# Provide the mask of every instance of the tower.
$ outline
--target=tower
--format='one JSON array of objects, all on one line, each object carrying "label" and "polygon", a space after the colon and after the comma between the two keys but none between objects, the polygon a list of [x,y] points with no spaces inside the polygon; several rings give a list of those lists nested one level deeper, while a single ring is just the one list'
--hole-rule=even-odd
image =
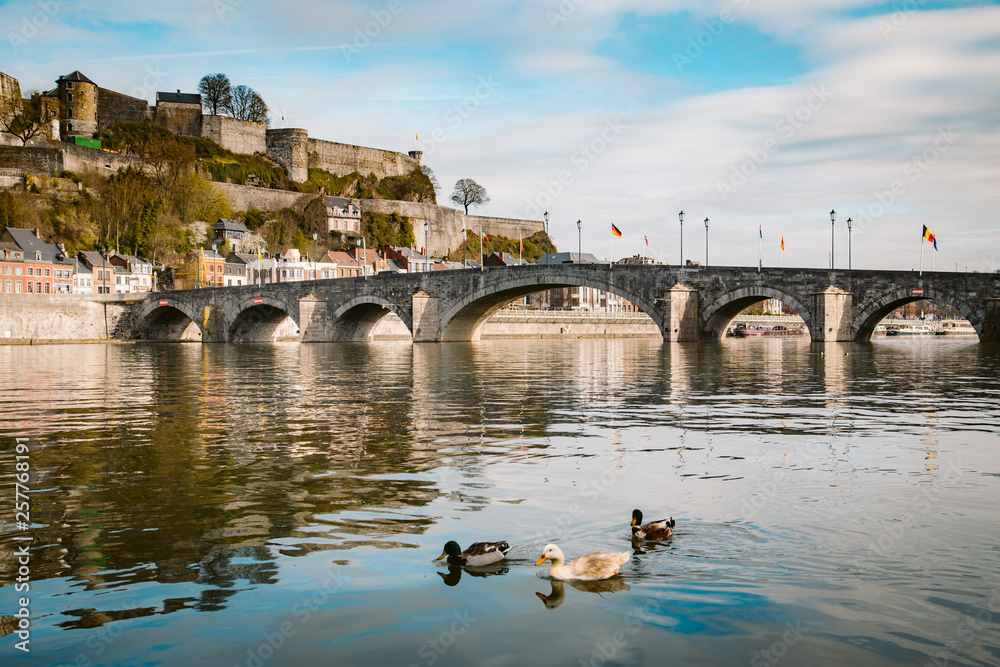
[{"label": "tower", "polygon": [[60,104],[59,118],[62,138],[66,139],[77,136],[84,137],[92,137],[98,130],[98,86],[78,70],[57,79],[57,94]]}]

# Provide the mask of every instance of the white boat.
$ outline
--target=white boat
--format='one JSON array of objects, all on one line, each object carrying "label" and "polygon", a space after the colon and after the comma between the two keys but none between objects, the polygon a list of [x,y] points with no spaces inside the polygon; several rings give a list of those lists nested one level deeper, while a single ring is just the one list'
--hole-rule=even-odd
[{"label": "white boat", "polygon": [[886,330],[886,336],[903,336],[926,335],[932,335],[934,332],[926,326],[920,325],[915,325],[893,326],[890,325]]}]

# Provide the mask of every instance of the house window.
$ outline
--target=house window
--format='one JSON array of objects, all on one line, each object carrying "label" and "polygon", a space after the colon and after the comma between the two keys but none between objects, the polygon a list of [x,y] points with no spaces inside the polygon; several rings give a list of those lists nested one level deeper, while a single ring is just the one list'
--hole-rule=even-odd
[{"label": "house window", "polygon": [[44,275],[45,277],[49,277],[50,275],[50,270],[49,268],[45,268],[44,271]]},{"label": "house window", "polygon": [[5,271],[6,275],[11,275],[12,273],[12,267],[8,265]]},{"label": "house window", "polygon": [[66,129],[67,133],[71,132],[73,131],[73,127],[71,122],[68,122],[66,125]]},{"label": "house window", "polygon": [[46,293],[50,293],[51,285],[52,284],[47,282],[45,283],[44,284],[44,292]]},{"label": "house window", "polygon": [[36,292],[40,294],[42,293],[42,284],[41,282],[37,282],[36,285]]},{"label": "house window", "polygon": [[21,293],[22,291],[22,285],[21,281],[16,281],[15,284],[15,292],[17,293]]},{"label": "house window", "polygon": [[72,102],[73,100],[73,96],[72,92],[67,92],[67,102]]},{"label": "house window", "polygon": [[67,118],[72,118],[73,116],[73,112],[72,108],[67,108],[66,112],[67,114]]},{"label": "house window", "polygon": [[12,292],[12,281],[10,280],[6,280],[5,285],[5,292],[10,293]]},{"label": "house window", "polygon": [[29,293],[33,293],[33,282],[29,281],[26,282],[27,288],[27,292]]},{"label": "house window", "polygon": [[19,276],[22,275],[22,269],[19,265],[18,267],[15,267],[15,275]]},{"label": "house window", "polygon": [[32,274],[33,276],[33,267],[28,267],[27,270],[27,275],[31,276]]}]

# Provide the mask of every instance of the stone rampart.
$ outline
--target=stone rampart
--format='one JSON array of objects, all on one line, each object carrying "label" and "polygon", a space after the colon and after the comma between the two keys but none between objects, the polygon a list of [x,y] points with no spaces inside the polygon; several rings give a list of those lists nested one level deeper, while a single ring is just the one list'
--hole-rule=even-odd
[{"label": "stone rampart", "polygon": [[[478,231],[481,225],[487,236],[492,234],[510,238],[527,237],[543,229],[543,222],[536,221],[476,216],[467,216],[459,210],[432,204],[391,200],[355,200],[365,212],[391,213],[395,212],[413,218],[414,232],[417,244],[422,247],[426,245],[432,256],[440,257],[461,245],[463,228]],[[424,220],[429,223],[428,238],[425,242],[423,224]]]},{"label": "stone rampart", "polygon": [[243,211],[251,209],[257,209],[265,211],[276,211],[285,208],[299,209],[317,195],[309,193],[302,193],[217,182],[213,184],[224,193],[228,200],[231,208],[237,211]]},{"label": "stone rampart", "polygon": [[145,163],[138,158],[120,153],[112,153],[108,151],[98,150],[72,144],[62,144],[59,149],[62,153],[62,169],[79,172],[89,169],[94,169],[109,177],[119,169],[131,166],[136,166],[143,169],[147,169]]},{"label": "stone rampart", "polygon": [[[22,104],[22,97],[19,82],[18,80],[6,74],[0,72],[0,114],[6,115],[2,120],[9,120],[13,111],[20,111]],[[12,135],[7,133],[0,133],[0,145],[21,145],[21,141]],[[6,108],[7,112],[3,112]]]},{"label": "stone rampart", "polygon": [[323,169],[337,176],[342,176],[355,171],[365,175],[374,173],[378,178],[408,174],[420,165],[419,161],[405,154],[386,150],[351,145],[315,139],[308,139],[308,167]]},{"label": "stone rampart", "polygon": [[285,129],[268,129],[266,135],[267,150],[270,156],[285,167],[292,181],[301,182],[308,180],[308,134],[306,130],[295,128]]},{"label": "stone rampart", "polygon": [[98,129],[103,129],[116,122],[127,121],[141,121],[150,119],[152,115],[150,107],[145,100],[98,87],[97,112]]},{"label": "stone rampart", "polygon": [[174,133],[186,136],[197,137],[202,137],[202,112],[200,106],[191,104],[166,102],[159,101],[154,109],[155,119],[156,124],[164,127]]},{"label": "stone rampart", "polygon": [[266,133],[267,129],[266,124],[237,120],[226,116],[204,115],[201,120],[201,136],[214,141],[223,147],[234,152],[246,154],[267,153]]},{"label": "stone rampart", "polygon": [[0,146],[0,167],[3,167],[8,175],[40,174],[51,175],[56,174],[64,168],[63,155],[60,148],[50,147],[26,147],[17,145],[15,146]]}]

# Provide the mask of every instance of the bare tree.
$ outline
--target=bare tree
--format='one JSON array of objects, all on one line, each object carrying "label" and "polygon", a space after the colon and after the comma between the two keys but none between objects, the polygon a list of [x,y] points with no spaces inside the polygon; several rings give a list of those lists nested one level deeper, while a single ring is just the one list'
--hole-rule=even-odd
[{"label": "bare tree", "polygon": [[482,206],[488,203],[490,199],[485,188],[480,185],[471,179],[462,179],[456,182],[454,190],[451,196],[451,200],[459,205],[464,206],[467,215],[470,206]]},{"label": "bare tree", "polygon": [[422,172],[426,175],[429,180],[434,191],[435,195],[441,191],[441,186],[434,173],[432,169],[429,166],[423,165],[421,167]]},{"label": "bare tree", "polygon": [[216,115],[227,110],[231,102],[232,88],[230,81],[227,75],[219,73],[205,75],[198,84],[198,90],[202,97],[202,102],[212,115]]},{"label": "bare tree", "polygon": [[240,120],[262,123],[268,123],[268,108],[262,97],[250,87],[241,84],[233,88],[230,103],[228,109],[233,118]]},{"label": "bare tree", "polygon": [[43,104],[39,93],[33,93],[30,99],[21,100],[19,96],[5,96],[0,99],[0,131],[11,134],[21,140],[24,146],[31,138],[45,134],[53,116],[49,107]]}]

